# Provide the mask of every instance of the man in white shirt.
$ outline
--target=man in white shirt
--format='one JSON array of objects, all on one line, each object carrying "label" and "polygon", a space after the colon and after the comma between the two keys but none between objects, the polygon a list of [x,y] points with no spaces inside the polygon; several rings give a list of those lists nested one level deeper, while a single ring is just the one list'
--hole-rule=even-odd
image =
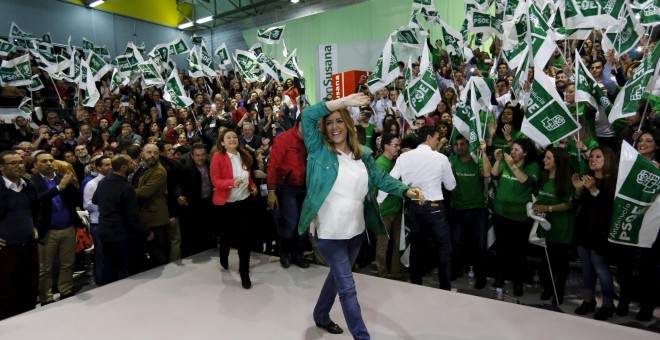
[{"label": "man in white shirt", "polygon": [[403,183],[414,187],[418,187],[424,192],[427,199],[423,205],[413,202],[408,205],[408,221],[410,228],[410,265],[411,283],[421,285],[423,276],[425,271],[423,267],[425,244],[430,234],[436,243],[437,247],[438,275],[441,289],[450,290],[451,244],[450,227],[447,219],[442,187],[448,190],[453,190],[457,184],[452,172],[450,162],[446,156],[438,152],[439,144],[439,133],[431,126],[423,126],[418,131],[418,138],[421,143],[416,149],[400,155],[390,175],[395,178],[400,178]]},{"label": "man in white shirt", "polygon": [[83,208],[89,212],[90,222],[90,231],[94,245],[95,259],[94,273],[96,281],[99,282],[100,274],[102,272],[104,260],[103,255],[103,249],[101,241],[98,236],[96,228],[98,227],[99,210],[98,206],[92,203],[92,199],[100,181],[106,176],[112,172],[111,158],[108,156],[100,156],[95,161],[95,165],[97,169],[98,176],[88,182],[85,187],[83,193]]}]

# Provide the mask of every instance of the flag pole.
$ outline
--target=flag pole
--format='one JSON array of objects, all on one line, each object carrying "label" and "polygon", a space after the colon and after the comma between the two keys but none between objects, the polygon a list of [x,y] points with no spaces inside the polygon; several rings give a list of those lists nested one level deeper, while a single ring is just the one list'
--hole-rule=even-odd
[{"label": "flag pole", "polygon": [[59,102],[62,103],[62,99],[60,95],[58,89],[57,91],[57,87],[52,77],[52,76],[49,75],[51,74],[48,75],[54,87],[54,89],[59,99]]},{"label": "flag pole", "polygon": [[[640,125],[638,127],[637,131],[641,131],[644,122],[647,117],[647,111],[649,104],[650,100],[647,100],[644,108],[642,117],[640,121]],[[644,48],[642,52],[648,48],[650,41],[650,35],[647,40],[646,45]],[[644,92],[650,92],[649,88],[652,83],[653,82],[649,82],[646,87]],[[633,143],[632,146],[635,147],[637,141],[633,139]],[[646,29],[649,30],[649,28]]]}]

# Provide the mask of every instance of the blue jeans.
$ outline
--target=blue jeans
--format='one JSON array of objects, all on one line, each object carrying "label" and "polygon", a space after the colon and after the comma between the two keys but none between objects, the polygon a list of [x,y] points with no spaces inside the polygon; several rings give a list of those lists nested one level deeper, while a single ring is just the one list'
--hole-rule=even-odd
[{"label": "blue jeans", "polygon": [[291,254],[292,259],[300,260],[302,256],[302,251],[306,237],[298,234],[297,229],[303,202],[306,195],[306,188],[280,184],[277,187],[277,194],[279,206],[274,212],[281,249],[281,254],[286,255]]},{"label": "blue jeans", "polygon": [[451,242],[450,227],[446,215],[444,203],[432,203],[428,202],[423,205],[414,202],[409,204],[408,209],[408,214],[410,230],[410,267],[411,283],[421,285],[425,270],[423,264],[425,260],[424,255],[424,248],[426,248],[429,236],[435,241],[437,248],[436,258],[438,266],[438,276],[440,289],[451,290],[450,276],[452,247]]},{"label": "blue jeans", "polygon": [[314,321],[320,324],[326,325],[331,322],[329,314],[335,300],[338,293],[344,316],[350,332],[355,339],[371,339],[362,317],[359,303],[358,303],[355,283],[352,273],[352,267],[357,257],[364,238],[364,233],[349,239],[341,240],[323,239],[315,238],[319,250],[329,266],[330,270],[322,288],[313,313]]},{"label": "blue jeans", "polygon": [[600,255],[594,250],[578,244],[577,250],[581,260],[582,268],[583,287],[582,288],[583,298],[586,300],[595,300],[596,275],[599,279],[603,295],[603,304],[613,303],[614,291],[613,279],[611,274],[609,265],[604,257]]},{"label": "blue jeans", "polygon": [[462,273],[466,264],[470,264],[474,266],[474,270],[477,277],[486,278],[486,269],[485,265],[486,259],[486,220],[487,210],[484,208],[476,208],[478,209],[453,210],[452,247],[452,264],[454,273]]}]

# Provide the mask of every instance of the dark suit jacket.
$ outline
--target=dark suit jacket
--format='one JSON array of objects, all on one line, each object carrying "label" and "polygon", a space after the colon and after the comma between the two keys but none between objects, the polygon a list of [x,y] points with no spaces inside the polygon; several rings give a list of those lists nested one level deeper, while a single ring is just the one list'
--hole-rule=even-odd
[{"label": "dark suit jacket", "polygon": [[[182,194],[187,199],[189,206],[196,206],[202,200],[201,193],[202,178],[195,162],[191,160],[183,166],[181,175],[182,181]],[[207,169],[209,177],[209,182],[211,185],[211,197],[213,194],[213,187],[211,182],[210,181],[210,160],[207,158],[205,165]]]},{"label": "dark suit jacket", "polygon": [[179,161],[160,156],[159,159],[160,164],[165,168],[167,175],[167,202],[169,217],[175,217],[179,216],[179,206],[177,202],[178,197],[181,195],[181,165]]},{"label": "dark suit jacket", "polygon": [[[34,185],[29,179],[23,178],[27,185],[24,189],[28,195],[30,202],[30,208],[33,221],[33,226],[39,230],[40,223],[41,219],[41,210],[40,201],[38,197],[37,191]],[[3,179],[0,177],[0,220],[4,219],[7,213],[9,207],[8,206],[9,198],[7,197],[11,189],[7,188]]]},{"label": "dark suit jacket", "polygon": [[[49,189],[44,178],[39,174],[32,176],[31,180],[37,191],[41,206],[42,214],[41,222],[38,226],[39,236],[42,239],[50,227],[52,211],[52,204],[51,200],[58,195],[61,195],[64,204],[70,215],[72,225],[78,228],[83,228],[84,226],[76,210],[76,207],[82,207],[82,195],[79,189],[71,183],[61,192],[56,187]],[[55,174],[55,182],[59,185],[63,176],[59,174]]]},{"label": "dark suit jacket", "polygon": [[105,241],[119,242],[129,239],[134,232],[146,238],[150,232],[140,218],[139,210],[135,190],[125,178],[114,174],[110,174],[100,181],[92,199],[92,203],[99,206],[99,218],[98,235]]}]

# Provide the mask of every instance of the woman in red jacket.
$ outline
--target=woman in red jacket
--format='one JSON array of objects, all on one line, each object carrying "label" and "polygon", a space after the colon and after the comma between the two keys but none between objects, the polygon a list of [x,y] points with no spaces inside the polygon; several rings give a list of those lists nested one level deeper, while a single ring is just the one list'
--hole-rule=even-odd
[{"label": "woman in red jacket", "polygon": [[216,146],[218,152],[214,154],[210,168],[211,181],[214,188],[213,201],[222,219],[220,246],[220,262],[223,269],[228,269],[229,238],[238,242],[239,264],[239,271],[243,288],[248,289],[252,286],[249,276],[250,244],[250,218],[252,214],[254,203],[250,196],[256,196],[257,188],[250,175],[250,170],[253,160],[249,153],[239,142],[237,133],[233,130],[225,130],[219,136]]}]

